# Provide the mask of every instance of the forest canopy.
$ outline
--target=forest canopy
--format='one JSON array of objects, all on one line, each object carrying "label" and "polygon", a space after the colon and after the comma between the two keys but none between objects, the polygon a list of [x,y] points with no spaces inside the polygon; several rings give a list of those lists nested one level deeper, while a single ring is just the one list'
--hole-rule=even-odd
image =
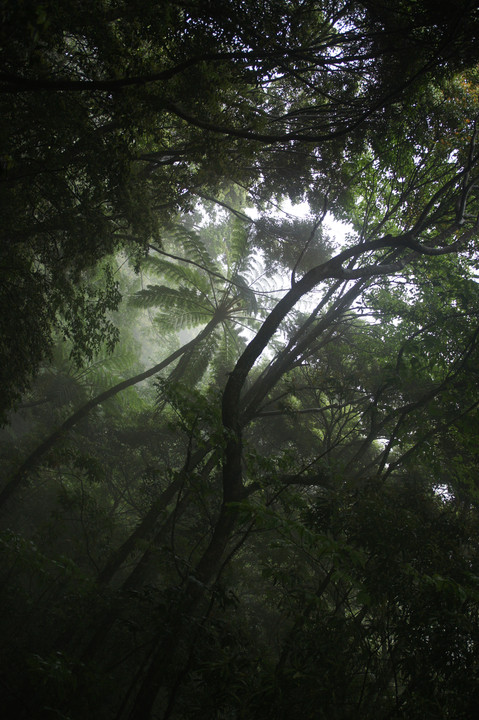
[{"label": "forest canopy", "polygon": [[351,718],[470,719],[479,700],[479,528],[477,479],[479,415],[479,65],[479,13],[474,2],[307,0],[160,2],[107,1],[9,2],[2,3],[0,92],[1,230],[0,343],[2,483],[0,487],[2,702],[8,717],[75,720]]}]

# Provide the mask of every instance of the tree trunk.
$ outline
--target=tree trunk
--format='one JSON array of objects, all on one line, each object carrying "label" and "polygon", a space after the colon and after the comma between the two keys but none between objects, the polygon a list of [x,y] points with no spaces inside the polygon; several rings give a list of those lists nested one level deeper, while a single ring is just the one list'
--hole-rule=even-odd
[{"label": "tree trunk", "polygon": [[59,438],[71,429],[93,409],[120,392],[156,374],[162,370],[202,341],[212,332],[219,323],[218,318],[214,317],[197,336],[167,357],[166,359],[149,369],[117,384],[93,398],[82,406],[63,422],[63,424],[47,437],[26,459],[7,483],[0,493],[0,509],[4,506],[10,498],[24,483],[29,473],[37,466],[40,461],[54,446]]},{"label": "tree trunk", "polygon": [[225,550],[236,523],[237,509],[223,504],[211,540],[195,570],[188,580],[183,601],[177,604],[169,623],[169,634],[165,641],[159,641],[136,697],[128,715],[128,720],[151,720],[153,708],[160,691],[165,688],[165,677],[171,674],[171,668],[177,666],[173,678],[181,674],[181,652],[188,639],[189,619],[194,614],[205,595],[209,584],[220,569]]},{"label": "tree trunk", "polygon": [[[190,497],[188,488],[175,508],[175,509],[161,525],[158,529],[150,545],[143,554],[138,563],[124,582],[122,586],[122,591],[126,591],[137,588],[145,583],[145,579],[152,573],[152,568],[155,558],[154,548],[163,544],[167,534],[170,530],[173,522],[177,520],[187,507]],[[201,473],[200,479],[205,480],[218,462],[219,458],[219,452],[215,451],[211,456],[206,463]]]},{"label": "tree trunk", "polygon": [[127,558],[135,549],[139,541],[146,539],[154,532],[159,515],[169,504],[185,482],[189,474],[201,461],[210,452],[210,448],[207,447],[195,452],[188,460],[176,479],[169,485],[153,503],[149,511],[134,531],[113,554],[103,569],[97,576],[96,581],[99,586],[103,586],[109,582]]}]

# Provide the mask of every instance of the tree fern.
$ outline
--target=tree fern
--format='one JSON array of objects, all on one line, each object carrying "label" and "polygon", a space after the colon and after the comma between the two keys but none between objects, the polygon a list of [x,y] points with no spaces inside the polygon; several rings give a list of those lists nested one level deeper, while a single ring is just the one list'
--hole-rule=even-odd
[{"label": "tree fern", "polygon": [[[257,260],[251,251],[251,239],[249,226],[237,218],[216,230],[216,237],[210,240],[211,252],[208,251],[208,229],[204,239],[194,230],[177,225],[173,227],[168,238],[169,242],[175,243],[175,254],[184,253],[188,261],[199,264],[201,268],[157,255],[150,256],[145,262],[145,269],[150,273],[161,278],[162,284],[150,284],[133,296],[131,303],[137,307],[156,309],[154,323],[161,332],[172,332],[204,326],[214,318],[222,325],[221,338],[216,330],[183,356],[171,376],[172,380],[185,377],[194,384],[202,377],[210,362],[213,371],[232,367],[245,343],[234,328],[235,323],[250,325],[258,311],[256,294],[252,287],[252,275],[257,265]],[[222,267],[212,257],[215,252],[219,255],[220,249],[224,262]],[[216,365],[214,360],[216,353],[220,353]],[[221,277],[225,272],[229,279]]]}]

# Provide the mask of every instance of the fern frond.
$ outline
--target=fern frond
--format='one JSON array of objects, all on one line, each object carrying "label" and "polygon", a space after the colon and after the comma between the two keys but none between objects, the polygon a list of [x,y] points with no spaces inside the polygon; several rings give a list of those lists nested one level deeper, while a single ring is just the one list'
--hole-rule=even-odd
[{"label": "fern frond", "polygon": [[223,331],[221,339],[214,358],[212,362],[212,366],[215,376],[219,378],[226,373],[231,371],[245,346],[245,342],[230,325],[225,323],[223,326]]},{"label": "fern frond", "polygon": [[264,267],[260,257],[256,254],[250,254],[247,258],[245,262],[244,266],[242,270],[242,274],[250,279],[251,281],[264,273]]},{"label": "fern frond", "polygon": [[258,306],[255,293],[251,288],[245,278],[240,275],[235,275],[232,279],[234,283],[234,290],[236,295],[241,301],[242,307],[249,313],[255,315],[258,311]]},{"label": "fern frond", "polygon": [[212,357],[215,357],[220,339],[220,333],[218,331],[213,332],[200,343],[192,348],[192,349],[185,358],[183,363],[180,362],[177,367],[179,370],[181,365],[181,380],[187,382],[192,387],[196,385],[204,376],[210,366]]},{"label": "fern frond", "polygon": [[211,318],[211,315],[200,311],[194,312],[188,312],[177,309],[173,309],[167,313],[159,313],[155,315],[154,321],[158,328],[164,330],[169,331],[173,330],[176,331],[195,328],[207,324]]},{"label": "fern frond", "polygon": [[232,227],[229,245],[230,245],[229,252],[230,265],[232,273],[236,273],[243,272],[246,268],[250,254],[249,235],[249,226],[237,218],[232,221]]},{"label": "fern frond", "polygon": [[212,306],[204,296],[197,291],[187,288],[182,287],[177,289],[162,285],[148,285],[147,288],[141,290],[134,294],[130,299],[130,304],[135,307],[146,308],[156,308],[166,309],[177,308],[184,309],[188,311],[200,309],[207,313],[211,312]]},{"label": "fern frond", "polygon": [[210,290],[209,280],[206,274],[190,266],[179,263],[172,262],[155,256],[150,256],[145,262],[146,269],[158,276],[178,285],[189,285],[196,288],[206,296]]},{"label": "fern frond", "polygon": [[187,258],[199,264],[207,270],[216,273],[220,273],[220,268],[211,256],[198,233],[192,229],[187,229],[182,226],[174,226],[171,239],[175,242],[177,247],[182,248]]}]

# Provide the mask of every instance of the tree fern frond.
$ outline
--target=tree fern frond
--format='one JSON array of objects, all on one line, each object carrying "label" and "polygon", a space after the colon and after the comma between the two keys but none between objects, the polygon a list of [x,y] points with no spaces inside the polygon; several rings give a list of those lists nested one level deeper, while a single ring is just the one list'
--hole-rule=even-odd
[{"label": "tree fern frond", "polygon": [[230,266],[233,273],[243,272],[246,270],[250,253],[249,234],[249,226],[237,218],[232,221],[232,228],[230,236],[229,249]]},{"label": "tree fern frond", "polygon": [[264,267],[261,259],[258,255],[250,254],[247,258],[242,273],[245,276],[252,279],[256,279],[260,275],[264,274]]},{"label": "tree fern frond", "polygon": [[215,273],[219,273],[221,269],[212,258],[199,234],[192,229],[187,229],[182,226],[174,226],[171,239],[175,242],[176,247],[181,247],[184,251],[187,258],[194,261],[199,264],[207,270]]},{"label": "tree fern frond", "polygon": [[273,279],[267,274],[258,272],[259,273],[255,273],[255,279],[250,285],[251,289],[257,294],[272,294],[277,292],[277,278]]},{"label": "tree fern frond", "polygon": [[189,285],[195,287],[206,296],[210,289],[209,281],[207,275],[199,270],[186,265],[169,261],[165,259],[155,256],[149,256],[145,261],[145,266],[147,270],[173,283],[180,285]]},{"label": "tree fern frond", "polygon": [[254,315],[258,312],[258,305],[255,293],[251,288],[245,278],[240,275],[235,275],[232,279],[235,285],[235,293],[240,300],[243,307],[246,311]]},{"label": "tree fern frond", "polygon": [[219,378],[226,373],[231,371],[245,346],[244,340],[238,334],[230,325],[225,323],[223,326],[223,333],[214,358],[212,362],[212,366],[214,370],[215,376]]},{"label": "tree fern frond", "polygon": [[178,309],[173,309],[167,313],[156,313],[154,321],[158,328],[162,329],[178,331],[180,330],[196,328],[207,323],[211,318],[211,314],[199,311],[196,312],[192,311],[189,312]]},{"label": "tree fern frond", "polygon": [[[213,332],[200,343],[192,348],[192,349],[179,363],[177,367],[172,374],[171,379],[180,379],[188,383],[192,387],[198,383],[204,376],[211,364],[211,358],[216,356],[218,346],[221,336],[219,331]],[[176,376],[176,370],[181,371],[181,378]]]},{"label": "tree fern frond", "polygon": [[155,307],[163,309],[175,308],[183,308],[186,310],[196,310],[201,309],[207,313],[211,311],[212,307],[204,297],[198,291],[182,287],[177,289],[162,285],[150,285],[134,294],[130,299],[130,304],[136,307],[145,308],[153,308]]}]

